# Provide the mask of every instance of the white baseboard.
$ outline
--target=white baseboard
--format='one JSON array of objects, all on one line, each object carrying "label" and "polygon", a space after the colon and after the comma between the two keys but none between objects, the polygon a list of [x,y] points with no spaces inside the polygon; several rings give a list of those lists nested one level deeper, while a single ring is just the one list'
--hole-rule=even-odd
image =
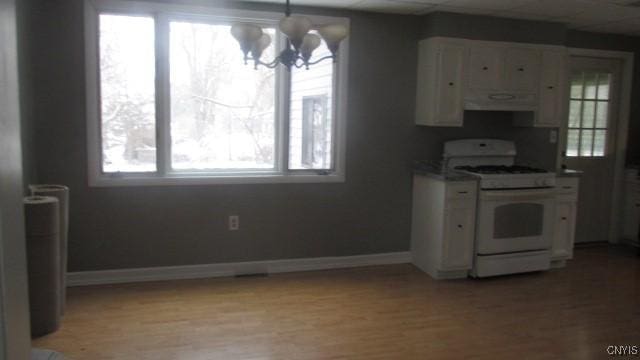
[{"label": "white baseboard", "polygon": [[78,286],[154,281],[233,276],[237,275],[257,273],[277,273],[344,268],[377,265],[398,264],[411,262],[411,252],[396,252],[388,253],[335,257],[307,258],[245,262],[211,264],[159,267],[110,270],[71,272],[67,274],[67,286]]}]

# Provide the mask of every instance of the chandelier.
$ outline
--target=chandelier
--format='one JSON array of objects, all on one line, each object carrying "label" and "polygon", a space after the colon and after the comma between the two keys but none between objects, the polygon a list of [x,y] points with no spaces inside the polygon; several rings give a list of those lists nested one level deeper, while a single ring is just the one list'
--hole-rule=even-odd
[{"label": "chandelier", "polygon": [[[281,64],[289,70],[293,67],[299,68],[304,67],[309,70],[309,66],[330,58],[335,62],[339,44],[349,33],[347,26],[340,24],[328,24],[315,27],[309,18],[302,16],[291,16],[290,5],[290,0],[286,0],[285,16],[279,22],[279,30],[286,35],[286,47],[270,62],[264,62],[260,59],[263,52],[271,43],[271,37],[263,32],[262,28],[256,25],[247,23],[236,23],[231,28],[231,34],[239,43],[244,56],[245,65],[249,60],[253,60],[255,69],[260,65],[270,68],[274,68]],[[321,44],[321,37],[332,54],[311,61],[313,51]],[[309,32],[315,29],[320,36]]]}]

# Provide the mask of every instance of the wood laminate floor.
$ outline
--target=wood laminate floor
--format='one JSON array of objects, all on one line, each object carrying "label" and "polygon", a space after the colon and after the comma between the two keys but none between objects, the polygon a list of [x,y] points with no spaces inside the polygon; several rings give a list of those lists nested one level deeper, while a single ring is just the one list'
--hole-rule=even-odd
[{"label": "wood laminate floor", "polygon": [[76,360],[119,359],[446,359],[605,359],[607,345],[640,345],[640,258],[629,248],[610,248],[602,246],[575,250],[575,258],[566,268],[547,272],[476,280],[435,281],[409,264],[337,270],[284,274],[252,278],[224,278],[69,288],[68,308],[62,327],[57,333],[35,340],[34,346],[57,350]]}]

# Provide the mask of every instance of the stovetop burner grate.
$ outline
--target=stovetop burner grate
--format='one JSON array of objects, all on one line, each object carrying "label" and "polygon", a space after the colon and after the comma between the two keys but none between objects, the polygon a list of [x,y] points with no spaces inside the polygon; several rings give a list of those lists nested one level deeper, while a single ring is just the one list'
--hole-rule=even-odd
[{"label": "stovetop burner grate", "polygon": [[547,173],[547,170],[525,166],[517,165],[510,166],[500,165],[482,165],[478,166],[458,166],[454,168],[457,170],[461,170],[481,174],[518,174],[541,173]]}]

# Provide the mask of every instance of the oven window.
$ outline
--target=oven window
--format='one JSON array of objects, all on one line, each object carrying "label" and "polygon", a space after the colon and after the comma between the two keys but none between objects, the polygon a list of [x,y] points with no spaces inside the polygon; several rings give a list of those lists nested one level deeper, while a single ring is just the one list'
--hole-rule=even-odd
[{"label": "oven window", "polygon": [[531,203],[519,203],[513,204],[502,205],[495,208],[494,219],[494,239],[511,238],[538,236],[542,235],[543,229],[543,225],[544,205]]}]

